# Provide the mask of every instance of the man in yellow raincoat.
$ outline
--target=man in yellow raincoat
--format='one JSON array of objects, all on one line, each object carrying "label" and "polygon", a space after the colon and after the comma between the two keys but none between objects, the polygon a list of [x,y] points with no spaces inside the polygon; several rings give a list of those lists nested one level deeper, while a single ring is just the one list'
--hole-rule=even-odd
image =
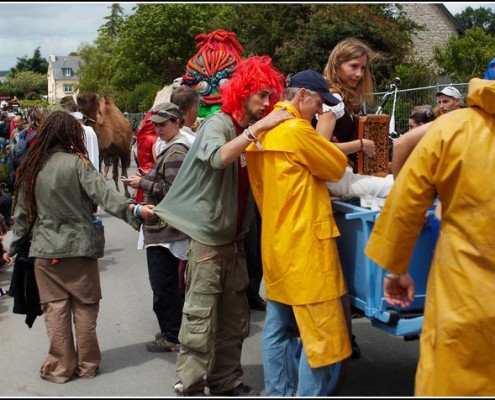
[{"label": "man in yellow raincoat", "polygon": [[[321,113],[323,102],[333,106],[340,101],[330,94],[324,78],[315,71],[307,70],[293,76],[284,94],[285,102],[276,103],[275,109],[287,109],[295,118],[284,122],[269,131],[245,150],[251,187],[262,218],[262,258],[267,300],[267,306],[263,337],[263,360],[266,394],[270,396],[327,396],[332,394],[339,376],[341,361],[351,355],[350,341],[341,301],[345,288],[335,239],[339,234],[332,212],[326,181],[339,181],[345,172],[346,156],[330,141],[315,131],[310,122],[317,113]],[[294,368],[299,343],[295,337],[301,333],[302,350],[298,365],[299,378],[294,376],[297,372]],[[297,389],[293,384],[298,380]]]},{"label": "man in yellow raincoat", "polygon": [[378,218],[365,251],[371,259],[394,274],[386,275],[384,284],[385,298],[389,303],[403,307],[409,305],[414,296],[414,283],[407,272],[409,261],[424,221],[424,213],[438,194],[443,206],[440,232],[428,279],[423,327],[420,342],[420,355],[415,384],[415,396],[495,396],[495,308],[492,303],[495,299],[495,234],[493,220],[495,213],[495,186],[492,181],[495,168],[495,82],[475,78],[470,81],[467,98],[468,108],[453,111],[437,118],[406,161]]}]

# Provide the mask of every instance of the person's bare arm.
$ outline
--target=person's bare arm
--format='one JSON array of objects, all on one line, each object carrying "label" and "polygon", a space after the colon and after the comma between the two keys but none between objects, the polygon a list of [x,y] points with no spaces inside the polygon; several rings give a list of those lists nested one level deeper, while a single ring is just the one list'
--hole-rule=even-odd
[{"label": "person's bare arm", "polygon": [[[354,141],[339,143],[341,142],[334,142],[339,149],[347,155],[355,153],[359,151],[363,150],[367,156],[373,157],[375,153],[375,143],[371,140],[367,139],[363,139],[362,144],[360,140],[354,140]],[[324,137],[331,141],[332,141],[334,131],[336,123],[336,115],[332,112],[326,112],[320,115],[319,114],[317,125],[315,129],[320,134]]]},{"label": "person's bare arm", "polygon": [[391,166],[392,172],[394,179],[396,178],[400,170],[406,161],[410,154],[414,148],[424,135],[427,131],[430,126],[431,126],[432,122],[430,122],[425,124],[418,126],[412,129],[394,141],[393,150],[393,154]]},{"label": "person's bare arm", "polygon": [[[352,140],[354,141],[339,143],[341,142],[333,143],[343,152],[347,155],[355,153],[361,151],[361,140]],[[362,139],[362,149],[367,156],[372,157],[375,155],[375,144],[373,140],[367,139]]]},{"label": "person's bare arm", "polygon": [[332,112],[324,112],[318,116],[318,121],[315,129],[317,132],[330,141],[332,140],[333,136],[334,129],[336,124],[336,115]]}]

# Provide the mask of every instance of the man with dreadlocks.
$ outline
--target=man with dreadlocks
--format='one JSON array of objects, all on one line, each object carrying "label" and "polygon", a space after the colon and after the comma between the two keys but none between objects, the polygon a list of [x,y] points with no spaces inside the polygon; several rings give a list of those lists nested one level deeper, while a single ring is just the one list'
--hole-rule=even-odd
[{"label": "man with dreadlocks", "polygon": [[186,269],[186,292],[179,338],[181,348],[177,361],[176,370],[179,380],[173,387],[181,395],[205,395],[204,388],[208,385],[210,394],[221,396],[244,396],[257,393],[242,382],[241,354],[243,341],[249,330],[249,309],[246,293],[248,278],[242,240],[253,216],[253,200],[250,192],[244,153],[245,148],[263,132],[292,117],[284,108],[267,115],[283,93],[284,76],[273,68],[271,59],[266,56],[254,56],[239,63],[231,79],[220,88],[223,101],[222,108],[206,118],[197,132],[197,136],[180,169],[175,180],[166,196],[155,209],[155,213],[162,219],[191,238],[188,263]]},{"label": "man with dreadlocks", "polygon": [[[92,207],[94,201],[111,214],[127,222],[136,229],[141,218],[147,219],[153,215],[152,206],[135,206],[123,195],[108,187],[105,181],[88,159],[83,128],[77,120],[64,111],[57,111],[50,114],[40,126],[38,139],[19,167],[14,192],[14,215],[15,221],[12,241],[8,252],[2,257],[11,265],[14,257],[23,250],[27,241],[31,240],[29,256],[34,258],[34,269],[50,345],[48,356],[41,366],[40,375],[42,379],[57,383],[65,383],[75,375],[84,378],[93,378],[99,370],[101,355],[96,334],[96,323],[101,295],[101,291],[97,258],[103,257],[102,222],[93,219]],[[76,341],[75,348],[72,330],[72,320],[74,321]]]}]

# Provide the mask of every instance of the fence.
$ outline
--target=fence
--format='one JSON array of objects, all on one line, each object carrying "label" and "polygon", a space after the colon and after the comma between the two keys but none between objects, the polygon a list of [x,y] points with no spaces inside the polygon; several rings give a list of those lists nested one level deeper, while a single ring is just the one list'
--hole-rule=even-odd
[{"label": "fence", "polygon": [[139,127],[143,119],[144,119],[145,113],[129,113],[125,112],[124,114],[129,121],[131,125],[133,132]]},{"label": "fence", "polygon": [[[468,83],[462,83],[460,84],[438,85],[410,89],[398,90],[397,95],[397,99],[395,107],[395,131],[400,135],[408,131],[408,120],[413,106],[429,104],[435,108],[437,104],[435,93],[441,90],[446,86],[454,86],[460,91],[464,99],[467,93],[468,87]],[[387,92],[378,92],[373,94],[374,98],[372,104],[368,105],[366,112],[369,114],[375,113],[379,106],[382,98]],[[383,110],[383,114],[391,115],[393,102],[393,94],[389,99]]]}]

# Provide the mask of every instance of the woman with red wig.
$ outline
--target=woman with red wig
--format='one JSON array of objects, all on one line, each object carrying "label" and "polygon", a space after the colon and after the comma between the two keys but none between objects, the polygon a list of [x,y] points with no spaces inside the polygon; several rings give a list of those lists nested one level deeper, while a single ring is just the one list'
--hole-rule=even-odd
[{"label": "woman with red wig", "polygon": [[222,97],[222,109],[208,116],[199,127],[195,141],[187,154],[173,184],[163,200],[155,209],[157,216],[190,237],[189,256],[185,274],[186,286],[185,300],[179,337],[181,348],[177,361],[176,369],[179,380],[173,387],[183,395],[205,395],[204,388],[208,385],[210,394],[216,396],[244,396],[256,393],[242,382],[241,352],[243,342],[249,331],[249,308],[246,293],[248,278],[243,243],[244,236],[253,216],[254,204],[250,191],[244,151],[251,142],[258,143],[257,138],[261,133],[292,117],[284,108],[270,113],[284,91],[284,76],[273,68],[271,59],[267,56],[253,56],[238,64],[231,79],[220,88]]}]

